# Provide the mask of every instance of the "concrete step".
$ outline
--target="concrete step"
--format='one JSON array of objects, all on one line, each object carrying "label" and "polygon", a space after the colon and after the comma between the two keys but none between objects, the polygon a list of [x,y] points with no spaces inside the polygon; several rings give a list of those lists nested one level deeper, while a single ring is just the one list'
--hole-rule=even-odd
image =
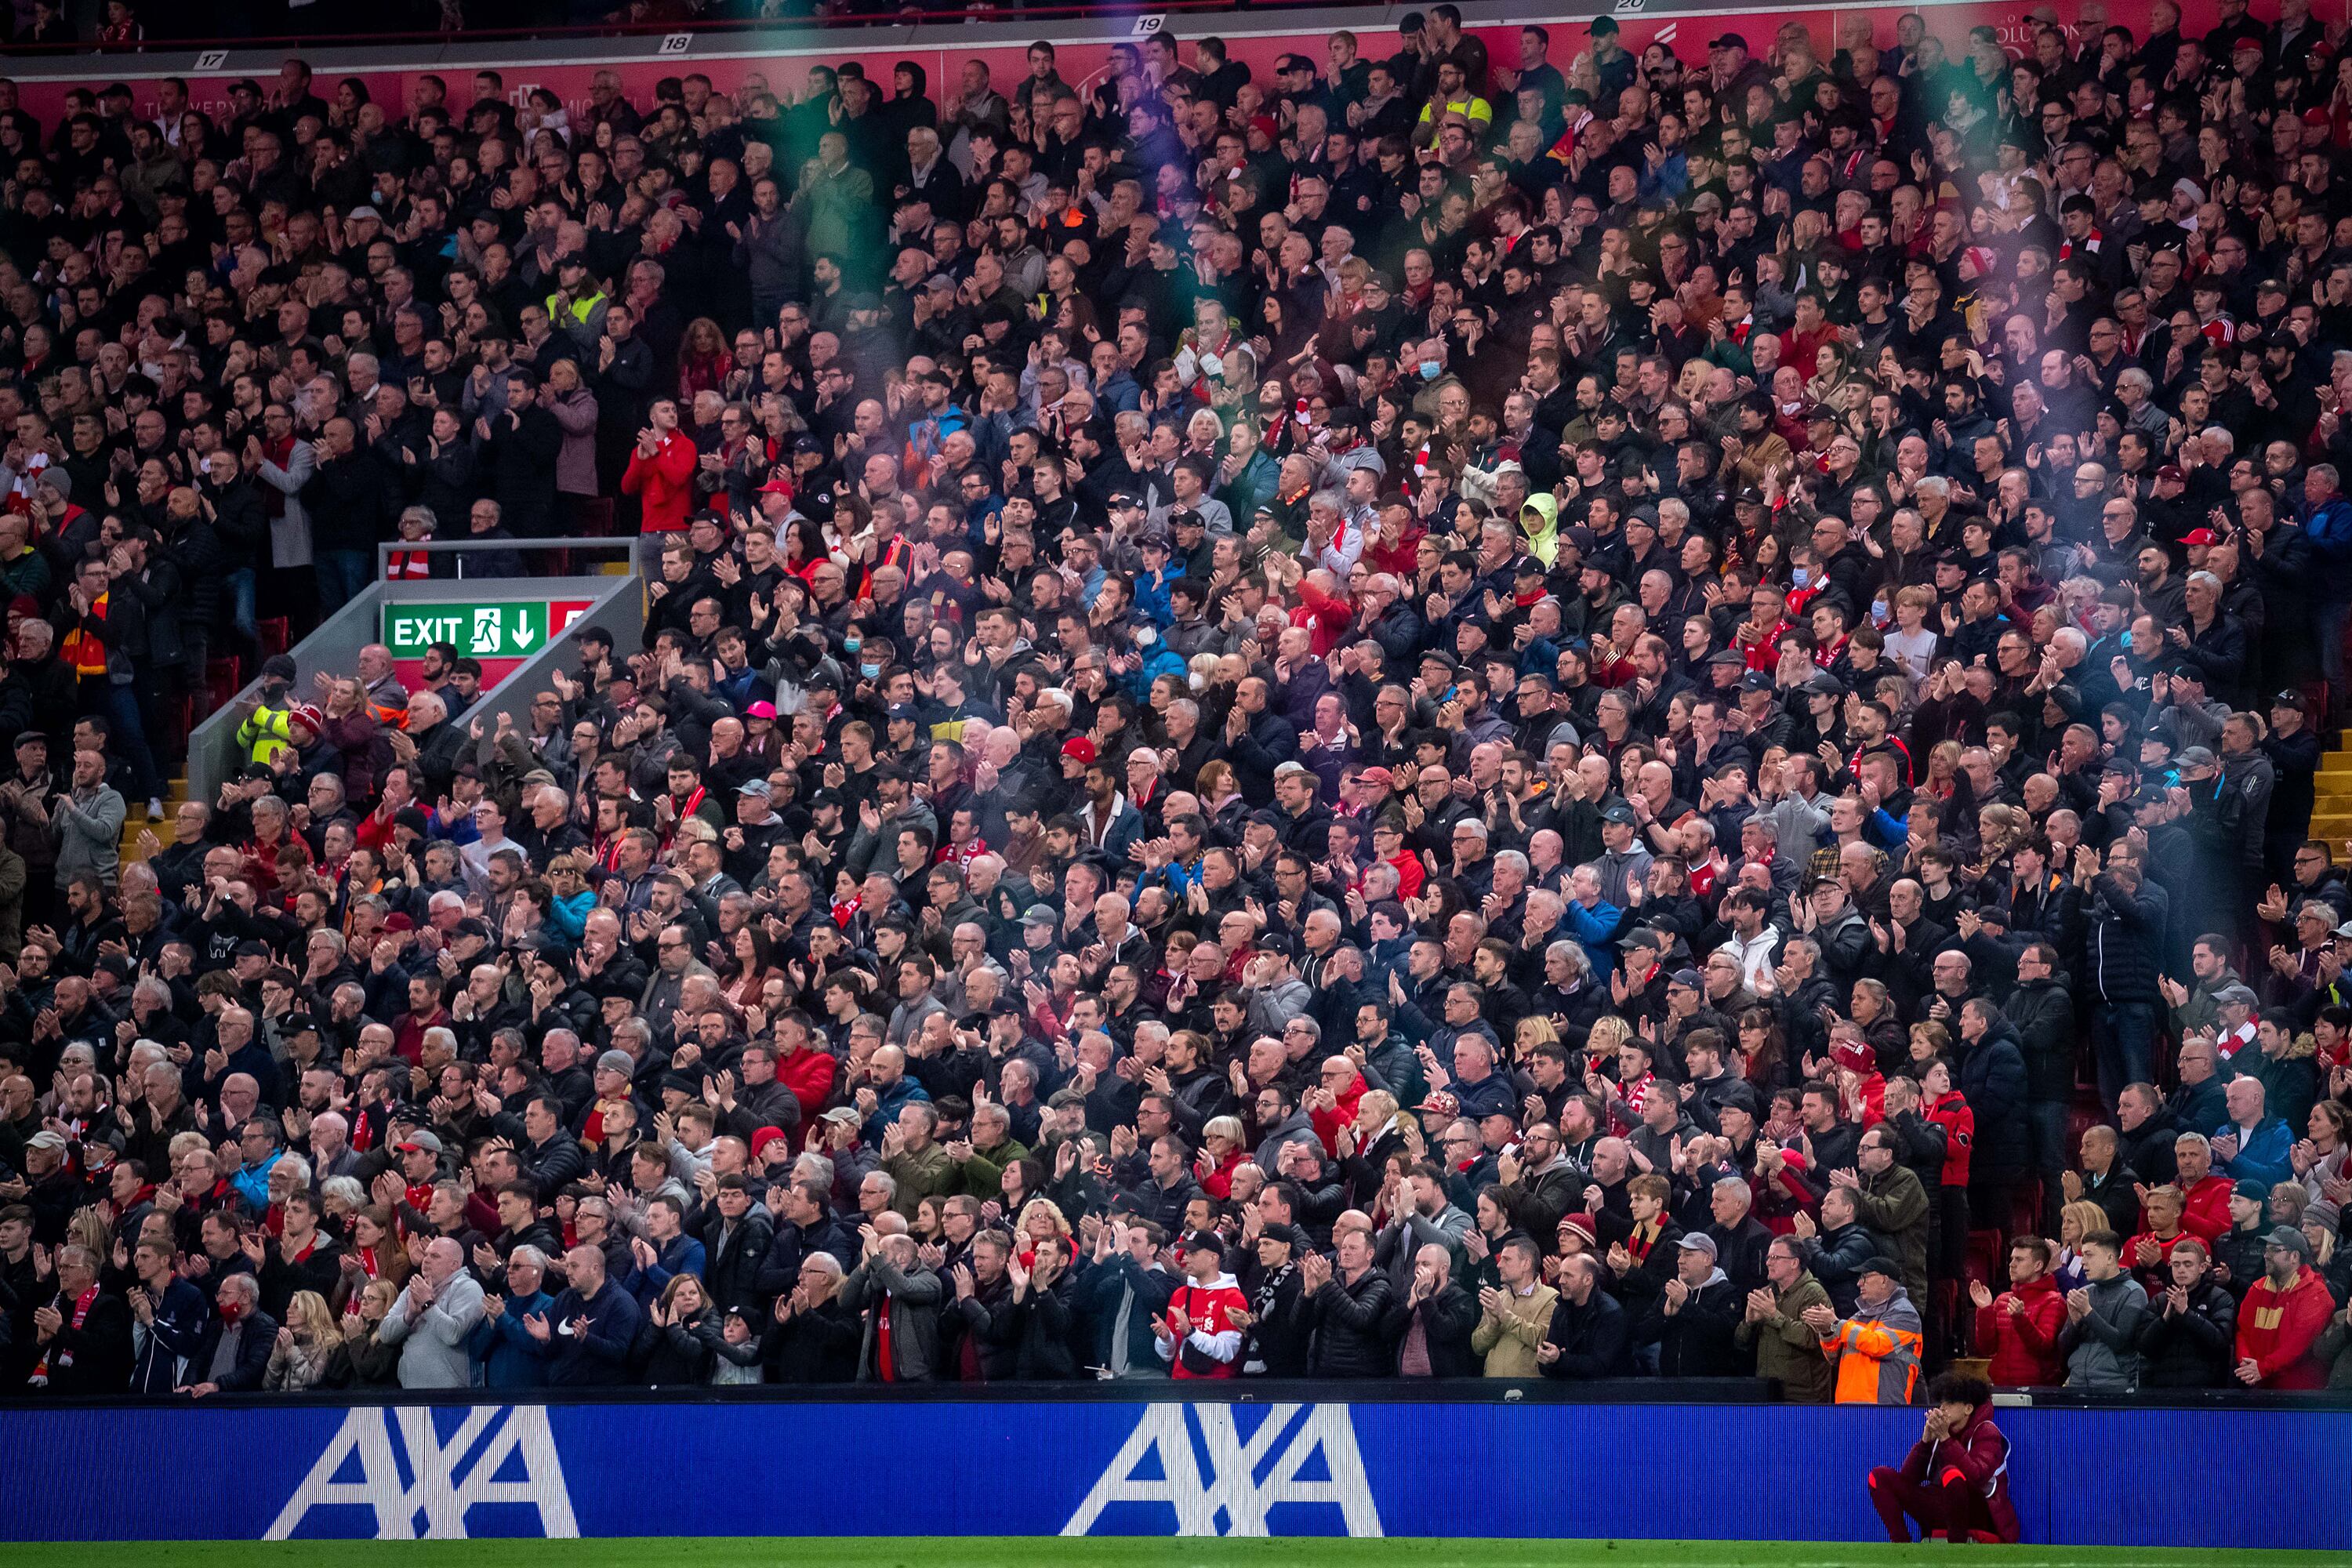
[{"label": "concrete step", "polygon": [[168,844],[173,837],[173,824],[178,806],[187,799],[186,782],[184,777],[167,781],[163,800],[164,812],[161,818],[148,819],[145,801],[128,802],[124,825],[118,847],[120,857],[126,861],[142,859],[136,846],[142,833],[151,831],[163,843]]}]

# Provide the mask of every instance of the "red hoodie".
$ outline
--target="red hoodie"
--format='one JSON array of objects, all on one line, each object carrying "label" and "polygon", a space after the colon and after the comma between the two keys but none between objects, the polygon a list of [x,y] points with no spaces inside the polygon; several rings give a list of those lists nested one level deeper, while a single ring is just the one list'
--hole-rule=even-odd
[{"label": "red hoodie", "polygon": [[2234,1184],[2221,1175],[2208,1174],[2187,1191],[2182,1227],[2210,1246],[2234,1225],[2228,1205]]},{"label": "red hoodie", "polygon": [[2254,1359],[2261,1373],[2261,1388],[2306,1391],[2325,1388],[2328,1369],[2309,1355],[2311,1346],[2324,1331],[2336,1308],[2323,1277],[2306,1264],[2284,1291],[2274,1287],[2267,1274],[2253,1285],[2239,1306],[2237,1352],[2239,1359]]},{"label": "red hoodie", "polygon": [[2012,1543],[2021,1540],[2021,1525],[2007,1488],[2009,1444],[1994,1424],[1990,1404],[1979,1407],[1964,1429],[1938,1441],[1917,1443],[1900,1469],[1906,1479],[1924,1486],[1963,1482],[1979,1493],[1993,1528],[1992,1533],[2000,1542]]},{"label": "red hoodie", "polygon": [[1960,1094],[1954,1090],[1927,1108],[1927,1120],[1943,1127],[1947,1134],[1947,1152],[1940,1175],[1940,1186],[1964,1188],[1969,1184],[1975,1114]]},{"label": "red hoodie", "polygon": [[794,1096],[802,1107],[803,1127],[814,1129],[817,1118],[833,1095],[836,1068],[835,1058],[828,1052],[813,1047],[808,1049],[778,1058],[776,1068],[777,1078]]},{"label": "red hoodie", "polygon": [[1336,1159],[1339,1154],[1337,1137],[1340,1129],[1353,1125],[1360,1101],[1369,1087],[1360,1075],[1353,1079],[1348,1089],[1335,1097],[1335,1108],[1329,1110],[1318,1110],[1310,1112],[1310,1121],[1323,1146],[1327,1157]]},{"label": "red hoodie", "polygon": [[624,492],[641,499],[644,533],[683,531],[693,507],[693,478],[698,459],[694,442],[675,430],[660,438],[655,456],[648,459],[634,447],[620,484]]},{"label": "red hoodie", "polygon": [[[2059,1342],[2065,1318],[2065,1302],[2054,1281],[2046,1274],[1999,1294],[1990,1305],[1977,1309],[1973,1346],[1980,1353],[1990,1353],[1990,1380],[1999,1387],[2056,1386],[2064,1382],[2064,1368]],[[2021,1309],[2012,1315],[2007,1305],[2014,1298]]]}]

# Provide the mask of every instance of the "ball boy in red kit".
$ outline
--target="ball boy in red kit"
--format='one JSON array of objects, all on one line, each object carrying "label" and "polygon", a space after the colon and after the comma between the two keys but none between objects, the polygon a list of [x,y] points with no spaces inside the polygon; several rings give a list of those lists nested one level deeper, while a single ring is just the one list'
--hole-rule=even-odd
[{"label": "ball boy in red kit", "polygon": [[2020,1539],[2020,1524],[2007,1490],[2008,1442],[1992,1421],[1990,1384],[1982,1379],[1948,1372],[1933,1380],[1928,1390],[1931,1404],[1921,1437],[1899,1468],[1882,1467],[1871,1470],[1867,1483],[1871,1500],[1894,1542],[1911,1542],[1910,1521],[1916,1520],[1925,1537],[2014,1543]]}]

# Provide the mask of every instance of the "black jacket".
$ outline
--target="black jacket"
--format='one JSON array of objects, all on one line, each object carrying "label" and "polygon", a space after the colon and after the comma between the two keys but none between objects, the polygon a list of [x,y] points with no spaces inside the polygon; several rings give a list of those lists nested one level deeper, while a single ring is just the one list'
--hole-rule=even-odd
[{"label": "black jacket", "polygon": [[641,1320],[635,1352],[639,1369],[637,1382],[649,1386],[697,1386],[709,1381],[712,1357],[709,1348],[696,1331],[711,1313],[707,1306],[700,1313],[666,1325],[656,1325],[649,1311]]},{"label": "black jacket", "polygon": [[1399,1356],[1415,1318],[1420,1321],[1430,1363],[1430,1375],[1437,1378],[1482,1376],[1484,1360],[1472,1350],[1471,1337],[1482,1311],[1475,1298],[1460,1284],[1450,1279],[1444,1289],[1416,1306],[1408,1307],[1402,1299],[1394,1300],[1386,1313],[1382,1330],[1391,1342],[1392,1354]]},{"label": "black jacket", "polygon": [[1258,1315],[1250,1327],[1243,1357],[1243,1370],[1253,1376],[1303,1377],[1310,1371],[1313,1345],[1313,1327],[1301,1276],[1296,1265],[1291,1263],[1274,1278],[1256,1272],[1250,1286],[1251,1310]]},{"label": "black jacket", "polygon": [[1072,1276],[1066,1271],[1043,1291],[1033,1285],[1020,1308],[1019,1336],[1013,1375],[1022,1381],[1066,1380],[1079,1376],[1079,1362],[1073,1338],[1074,1317]]},{"label": "black jacket", "polygon": [[1631,1267],[1623,1275],[1612,1279],[1604,1265],[1603,1288],[1613,1293],[1626,1309],[1630,1320],[1636,1321],[1649,1310],[1663,1290],[1666,1281],[1675,1277],[1682,1229],[1671,1217],[1662,1219],[1659,1233],[1641,1260]]},{"label": "black jacket", "polygon": [[1689,1296],[1672,1315],[1665,1311],[1666,1299],[1662,1293],[1637,1325],[1633,1336],[1637,1343],[1660,1345],[1659,1372],[1664,1377],[1741,1376],[1747,1370],[1747,1359],[1736,1343],[1733,1335],[1744,1310],[1744,1300],[1737,1288],[1718,1268],[1709,1282]]},{"label": "black jacket", "polygon": [[1606,1290],[1596,1287],[1581,1307],[1561,1293],[1547,1337],[1547,1343],[1559,1347],[1559,1357],[1541,1365],[1542,1375],[1565,1380],[1580,1381],[1632,1375],[1633,1367],[1628,1319],[1622,1307]]},{"label": "black jacket", "polygon": [[1705,1233],[1717,1243],[1718,1265],[1743,1299],[1748,1291],[1767,1286],[1766,1259],[1773,1237],[1771,1232],[1750,1214],[1733,1230],[1713,1222],[1705,1227]]},{"label": "black jacket", "polygon": [[299,497],[311,524],[313,545],[320,550],[372,552],[383,533],[391,479],[383,464],[366,451],[357,450],[347,457],[318,465]]},{"label": "black jacket", "polygon": [[306,1258],[297,1260],[286,1258],[280,1242],[273,1238],[266,1242],[265,1259],[257,1271],[260,1310],[281,1323],[285,1321],[288,1305],[293,1294],[309,1289],[331,1300],[341,1282],[342,1248],[322,1230]]},{"label": "black jacket", "polygon": [[[246,1320],[234,1366],[215,1381],[211,1369],[226,1326],[217,1315],[211,1320],[183,1375],[190,1385],[216,1381],[220,1392],[252,1392],[261,1388],[279,1324],[268,1313],[257,1310]],[[131,1356],[127,1305],[115,1301],[124,1316],[123,1354],[126,1369]],[[110,1392],[120,1390],[119,1382],[108,1386]]]},{"label": "black jacket", "polygon": [[761,1296],[770,1299],[789,1293],[797,1283],[801,1264],[814,1252],[830,1252],[842,1263],[845,1273],[856,1266],[861,1244],[857,1233],[828,1210],[814,1224],[805,1227],[788,1220],[776,1223],[755,1287]]},{"label": "black jacket", "polygon": [[1335,1270],[1333,1278],[1307,1300],[1308,1316],[1316,1331],[1309,1373],[1318,1377],[1369,1378],[1391,1375],[1394,1356],[1382,1332],[1383,1321],[1394,1295],[1389,1279],[1376,1268],[1369,1267],[1352,1284],[1342,1279]]},{"label": "black jacket", "polygon": [[795,1312],[788,1321],[772,1325],[766,1335],[763,1351],[768,1382],[798,1385],[852,1383],[856,1378],[862,1330],[861,1316],[845,1307],[837,1297],[808,1310]]},{"label": "black jacket", "polygon": [[2220,1124],[2217,1121],[2197,1128],[2187,1128],[2169,1108],[2160,1109],[2134,1130],[2118,1131],[2119,1147],[2116,1163],[2128,1169],[2147,1184],[2159,1184],[2172,1181],[2178,1173],[2176,1143],[2182,1131],[2205,1131]]},{"label": "black jacket", "polygon": [[2252,1286],[2263,1276],[2263,1250],[2272,1227],[2265,1213],[2252,1230],[2233,1226],[2211,1242],[2210,1252],[2217,1269],[2226,1266],[2227,1278],[2218,1280],[2235,1301],[2242,1301]]},{"label": "black jacket", "polygon": [[[481,446],[481,469],[492,496],[499,502],[503,525],[519,539],[547,535],[553,519],[555,466],[564,437],[561,426],[551,413],[536,403],[529,410],[514,411],[520,417],[511,424],[506,412],[488,416],[489,437]],[[456,536],[453,524],[445,523],[452,537]]]},{"label": "black jacket", "polygon": [[2078,978],[2095,1001],[2108,1003],[2155,1003],[2160,998],[2157,984],[2158,955],[2165,938],[2168,904],[2165,890],[2151,880],[2143,881],[2137,894],[2127,894],[2112,872],[2095,877],[2084,906],[2086,923],[2084,973]]},{"label": "black jacket", "polygon": [[1867,1228],[1857,1223],[1822,1231],[1806,1247],[1806,1268],[1828,1292],[1841,1316],[1851,1314],[1856,1305],[1859,1270],[1864,1264],[1883,1254],[1879,1242]]},{"label": "black jacket", "polygon": [[[2109,1226],[2119,1237],[2129,1237],[2139,1229],[2139,1203],[2137,1190],[2140,1179],[2130,1165],[2119,1157],[2110,1167],[2107,1176],[2095,1182],[2086,1172],[2084,1175],[2084,1198],[2100,1207],[2108,1218]],[[2269,1227],[2264,1226],[2260,1234],[2266,1235]],[[2259,1247],[2255,1256],[2259,1268]]]},{"label": "black jacket", "polygon": [[714,1309],[722,1312],[738,1306],[757,1312],[761,1307],[760,1282],[762,1264],[773,1242],[773,1226],[764,1212],[753,1206],[729,1231],[725,1218],[714,1213],[705,1226],[702,1237],[707,1257],[703,1285]]},{"label": "black jacket", "polygon": [[2076,1027],[2073,1000],[2066,988],[2052,979],[2020,983],[2001,1006],[2014,1030],[2026,1070],[2026,1091],[2030,1100],[2037,1102],[2065,1101],[2074,1089]]},{"label": "black jacket", "polygon": [[975,1283],[973,1295],[957,1295],[942,1316],[940,1375],[965,1381],[1001,1382],[1015,1376],[1027,1305],[1014,1301],[1010,1279],[1002,1276],[992,1285]]},{"label": "black jacket", "polygon": [[2186,1310],[2170,1312],[2166,1295],[2151,1296],[2148,1321],[2140,1343],[2143,1387],[2220,1387],[2234,1385],[2237,1300],[2210,1276],[2189,1292]]},{"label": "black jacket", "polygon": [[[120,1295],[100,1289],[79,1329],[74,1327],[74,1300],[59,1292],[52,1303],[64,1320],[46,1346],[29,1345],[30,1354],[37,1359],[47,1356],[48,1394],[60,1397],[123,1394],[129,1386],[134,1356],[131,1317],[127,1301]],[[258,1387],[277,1326],[265,1317],[257,1319],[259,1355],[250,1381],[236,1386]],[[216,1318],[200,1345],[200,1359],[191,1363],[186,1381],[202,1382],[219,1331]],[[244,1348],[248,1353],[257,1342],[249,1331]],[[26,1314],[28,1342],[32,1336],[29,1311]]]},{"label": "black jacket", "polygon": [[2005,1023],[1993,1026],[1979,1042],[1963,1048],[1958,1086],[1974,1114],[1974,1137],[1970,1166],[1971,1181],[2016,1181],[2031,1169],[2032,1152],[2026,1110],[2028,1084],[2026,1065],[2011,1026]]}]

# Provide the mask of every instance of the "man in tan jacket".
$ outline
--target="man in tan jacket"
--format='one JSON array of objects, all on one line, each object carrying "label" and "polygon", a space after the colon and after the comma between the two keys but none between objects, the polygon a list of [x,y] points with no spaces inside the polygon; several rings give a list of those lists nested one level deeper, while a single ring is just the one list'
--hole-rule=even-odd
[{"label": "man in tan jacket", "polygon": [[1540,1279],[1538,1253],[1533,1239],[1517,1233],[1502,1242],[1495,1256],[1502,1286],[1484,1288],[1478,1294],[1483,1314],[1472,1335],[1472,1350],[1484,1358],[1483,1374],[1487,1377],[1530,1378],[1540,1374],[1537,1355],[1549,1328],[1559,1293]]}]

